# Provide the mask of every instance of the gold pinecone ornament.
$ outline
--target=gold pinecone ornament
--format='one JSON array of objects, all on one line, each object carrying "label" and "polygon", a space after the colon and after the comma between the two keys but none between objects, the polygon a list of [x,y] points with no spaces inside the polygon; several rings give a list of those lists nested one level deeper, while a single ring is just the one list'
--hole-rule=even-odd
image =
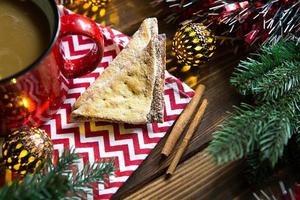
[{"label": "gold pinecone ornament", "polygon": [[37,128],[22,128],[11,133],[5,140],[3,147],[3,158],[5,166],[13,172],[20,175],[24,175],[28,173],[33,173],[38,172],[45,169],[49,160],[51,159],[53,151],[53,145],[50,138],[45,131]]},{"label": "gold pinecone ornament", "polygon": [[173,45],[172,50],[174,51],[178,61],[187,65],[194,66],[198,66],[203,63],[209,60],[213,55],[215,51],[216,47],[216,39],[212,32],[208,28],[202,24],[198,23],[190,23],[180,28],[176,33],[173,40]]}]

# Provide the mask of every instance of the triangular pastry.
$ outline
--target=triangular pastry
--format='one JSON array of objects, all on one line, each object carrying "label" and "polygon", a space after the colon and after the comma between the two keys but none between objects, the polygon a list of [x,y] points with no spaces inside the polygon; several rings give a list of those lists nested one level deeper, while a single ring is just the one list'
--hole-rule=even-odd
[{"label": "triangular pastry", "polygon": [[110,65],[103,73],[82,95],[74,104],[71,116],[71,121],[106,121],[135,124],[141,124],[149,122],[163,122],[163,92],[164,82],[165,60],[165,35],[158,36],[157,20],[153,18],[145,20],[137,32],[133,36],[126,48],[112,61]]}]

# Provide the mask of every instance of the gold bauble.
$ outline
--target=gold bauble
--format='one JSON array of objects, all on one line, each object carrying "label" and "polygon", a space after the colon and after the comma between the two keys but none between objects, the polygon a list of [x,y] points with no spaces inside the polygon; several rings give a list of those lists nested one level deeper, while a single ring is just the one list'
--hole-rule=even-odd
[{"label": "gold bauble", "polygon": [[105,16],[106,12],[106,10],[107,4],[112,0],[66,0],[68,1],[64,1],[64,5],[69,9],[78,14],[80,14],[89,17],[94,20],[96,20]]},{"label": "gold bauble", "polygon": [[208,28],[202,24],[198,23],[190,23],[180,28],[176,33],[173,40],[173,45],[172,49],[175,53],[176,56],[179,62],[192,66],[198,66],[203,63],[209,60],[213,55],[215,51],[216,47],[216,39],[212,32]]},{"label": "gold bauble", "polygon": [[13,131],[5,140],[2,151],[3,155],[4,165],[13,172],[20,175],[24,175],[28,173],[33,174],[31,173],[39,172],[45,169],[52,156],[53,150],[53,145],[50,138],[45,131],[37,128],[23,128]]}]

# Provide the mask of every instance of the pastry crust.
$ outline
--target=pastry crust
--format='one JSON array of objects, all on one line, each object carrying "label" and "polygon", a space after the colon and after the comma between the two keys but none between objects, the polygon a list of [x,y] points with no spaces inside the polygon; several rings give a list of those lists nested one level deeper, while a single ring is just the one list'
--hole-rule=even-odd
[{"label": "pastry crust", "polygon": [[[148,45],[151,39],[154,35],[158,35],[158,31],[157,20],[156,18],[149,18],[144,20],[137,32],[133,36],[129,43],[118,55],[110,64],[110,65],[105,71],[94,83],[98,82],[96,87],[102,87],[114,78],[114,76],[121,72],[123,68],[132,64],[131,61],[139,57],[143,52]],[[86,92],[81,95],[77,100],[73,106],[74,109],[77,109],[87,99],[89,94],[89,90],[93,90],[93,88],[89,87]],[[101,81],[99,80],[101,77]]]},{"label": "pastry crust", "polygon": [[149,122],[162,122],[163,118],[163,97],[165,54],[165,37],[158,37],[157,19],[153,18],[145,20],[138,31],[134,35],[126,48],[112,61],[110,65],[103,73],[82,95],[76,102],[73,107],[73,111],[71,117],[71,121],[105,121],[126,123],[135,124],[143,124]]},{"label": "pastry crust", "polygon": [[166,35],[164,34],[160,34],[157,39],[157,42],[155,42],[155,46],[156,62],[156,67],[157,69],[156,76],[153,93],[153,100],[151,105],[151,109],[147,117],[148,121],[151,122],[163,122],[164,114],[164,96],[163,98],[164,87],[166,59]]}]

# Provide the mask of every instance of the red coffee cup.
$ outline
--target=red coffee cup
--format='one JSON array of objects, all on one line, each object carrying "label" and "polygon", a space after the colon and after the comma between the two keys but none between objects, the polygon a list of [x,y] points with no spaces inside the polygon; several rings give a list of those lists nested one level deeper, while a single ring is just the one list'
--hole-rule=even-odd
[{"label": "red coffee cup", "polygon": [[[51,41],[47,49],[29,66],[23,70],[4,79],[0,80],[0,135],[6,135],[12,129],[23,126],[38,126],[50,119],[57,111],[65,98],[68,87],[68,79],[75,78],[88,73],[94,70],[102,59],[104,46],[103,36],[96,23],[88,18],[75,14],[67,15],[60,17],[58,9],[54,0],[43,1],[41,5],[40,0],[33,0],[33,2],[42,7],[43,11],[49,20],[51,33]],[[61,48],[61,40],[68,35],[82,35],[91,38],[95,43],[92,49],[83,57],[77,59],[67,60]]]}]

